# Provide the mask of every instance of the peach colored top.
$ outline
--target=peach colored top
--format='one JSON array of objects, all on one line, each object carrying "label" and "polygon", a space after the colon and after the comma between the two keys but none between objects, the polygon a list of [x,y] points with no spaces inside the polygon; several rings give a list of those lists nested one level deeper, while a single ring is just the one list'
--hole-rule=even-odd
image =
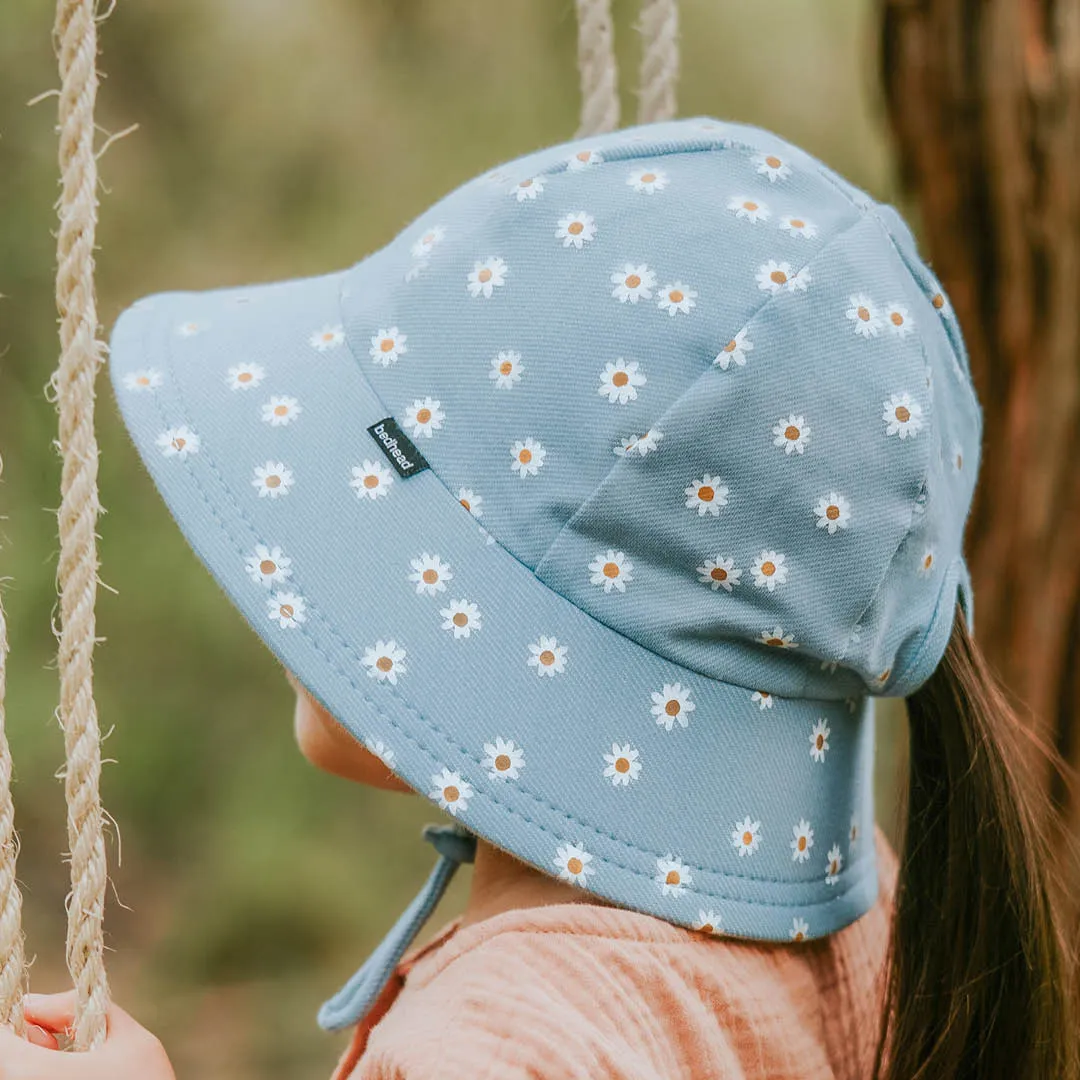
[{"label": "peach colored top", "polygon": [[697,1080],[861,1080],[868,1074],[876,1043],[897,860],[878,829],[879,897],[869,914],[827,938],[796,945],[759,943],[690,931],[633,911],[587,903],[559,904],[505,912],[459,929],[459,919],[447,924],[430,942],[406,955],[372,1012],[360,1025],[335,1074],[335,1080],[542,1080]]}]

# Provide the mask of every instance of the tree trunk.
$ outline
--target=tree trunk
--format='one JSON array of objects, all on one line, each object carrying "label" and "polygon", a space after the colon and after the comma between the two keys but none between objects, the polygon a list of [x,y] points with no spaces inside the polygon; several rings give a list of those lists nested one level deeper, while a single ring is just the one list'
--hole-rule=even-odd
[{"label": "tree trunk", "polygon": [[[896,140],[902,181],[921,209],[923,244],[953,304],[963,330],[984,415],[982,472],[966,543],[974,579],[976,636],[1042,739],[1057,746],[1074,767],[1080,766],[1080,241],[1080,4],[1075,0],[883,0],[882,73],[889,120]],[[1043,774],[1072,837],[1080,836],[1080,798],[1044,765]]]}]

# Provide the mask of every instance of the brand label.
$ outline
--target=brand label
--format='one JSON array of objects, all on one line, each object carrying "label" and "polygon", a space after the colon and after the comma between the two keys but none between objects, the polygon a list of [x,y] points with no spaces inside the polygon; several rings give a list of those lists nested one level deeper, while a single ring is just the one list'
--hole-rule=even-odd
[{"label": "brand label", "polygon": [[413,443],[400,428],[393,417],[386,417],[367,428],[399,476],[406,479],[430,467],[428,463]]}]

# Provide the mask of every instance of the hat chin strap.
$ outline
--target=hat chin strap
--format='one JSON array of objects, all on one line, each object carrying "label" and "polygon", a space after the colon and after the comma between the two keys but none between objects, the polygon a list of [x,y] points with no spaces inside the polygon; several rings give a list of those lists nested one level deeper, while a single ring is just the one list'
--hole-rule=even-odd
[{"label": "hat chin strap", "polygon": [[456,825],[426,825],[422,837],[433,845],[440,857],[424,885],[377,947],[359,969],[336,994],[324,1003],[318,1012],[318,1023],[324,1030],[335,1031],[354,1026],[368,1013],[391,978],[398,964],[436,907],[459,866],[474,861],[477,843],[475,836]]}]

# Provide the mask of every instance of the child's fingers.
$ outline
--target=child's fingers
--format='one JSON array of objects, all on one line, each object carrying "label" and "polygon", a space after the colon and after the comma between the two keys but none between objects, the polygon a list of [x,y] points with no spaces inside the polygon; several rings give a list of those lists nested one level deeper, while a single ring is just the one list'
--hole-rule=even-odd
[{"label": "child's fingers", "polygon": [[76,1000],[76,991],[71,990],[61,993],[48,995],[40,994],[27,994],[24,1000],[24,1011],[27,1021],[52,1032],[67,1031],[73,1025]]},{"label": "child's fingers", "polygon": [[54,1048],[47,1048],[15,1035],[8,1027],[0,1027],[0,1080],[62,1080],[73,1076],[69,1059],[71,1055],[59,1052]]},{"label": "child's fingers", "polygon": [[58,1050],[59,1046],[58,1042],[54,1035],[40,1026],[28,1022],[26,1026],[25,1038],[34,1045],[47,1049]]}]

